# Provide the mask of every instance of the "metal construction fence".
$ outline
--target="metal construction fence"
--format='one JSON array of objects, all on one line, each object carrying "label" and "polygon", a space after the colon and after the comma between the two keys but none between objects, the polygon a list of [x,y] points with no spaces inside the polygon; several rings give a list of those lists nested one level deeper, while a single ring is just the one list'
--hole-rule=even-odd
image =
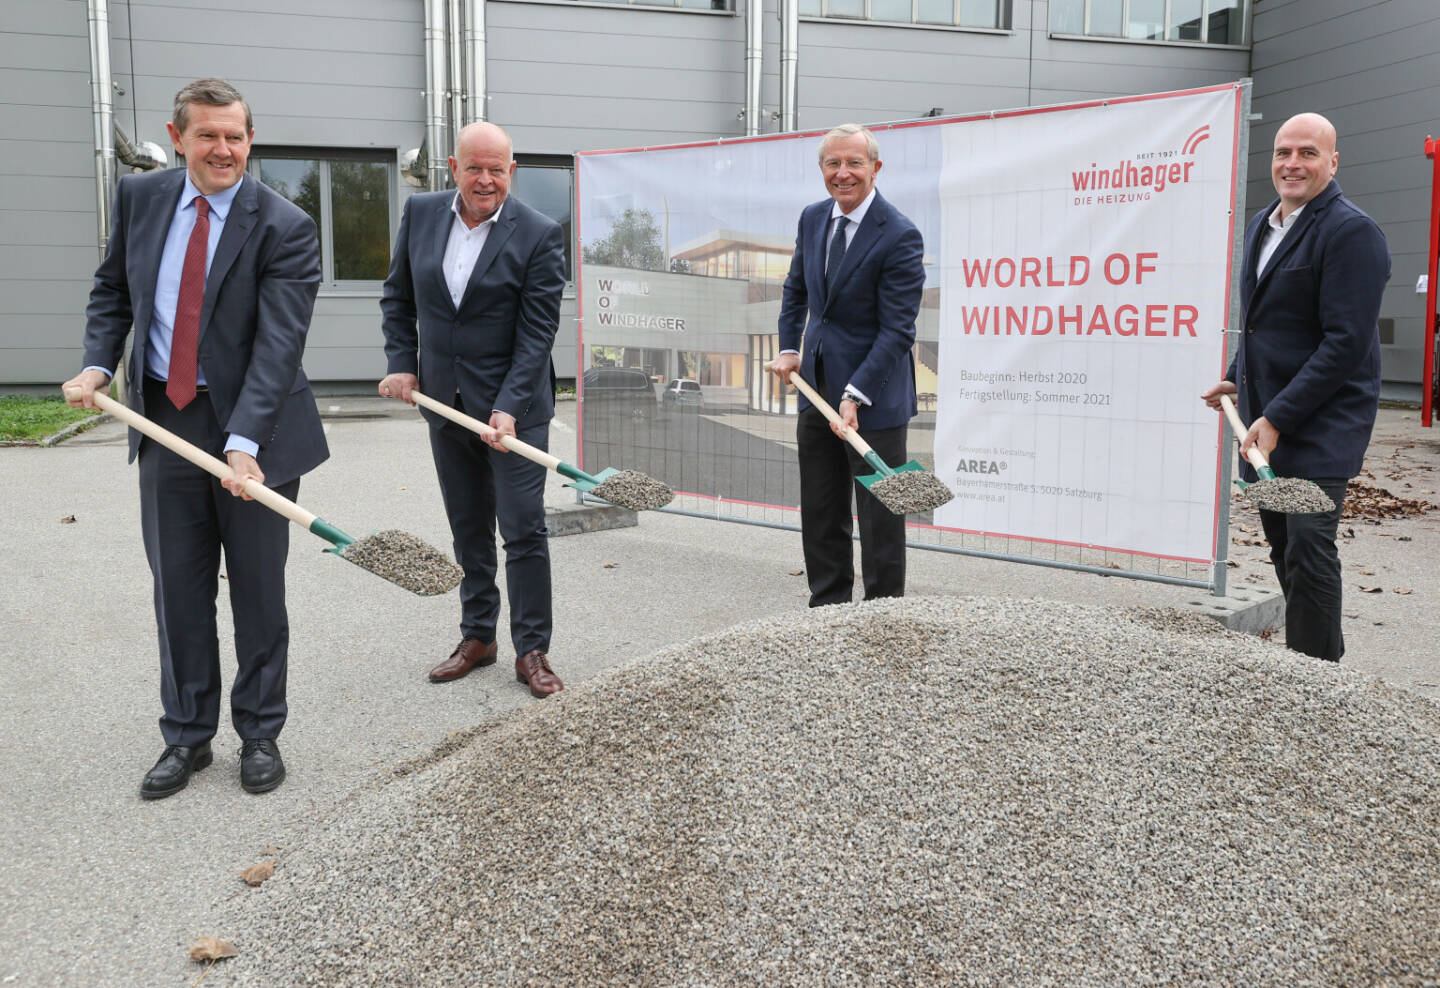
[{"label": "metal construction fence", "polygon": [[[1238,310],[1230,272],[1238,265],[1249,84],[1244,82],[1201,90],[875,127],[883,164],[877,187],[922,231],[927,281],[912,355],[919,409],[908,430],[909,456],[935,472],[957,495],[949,506],[908,518],[911,546],[1200,587],[1224,593],[1232,442],[1198,395],[1221,376]],[[581,466],[638,469],[673,487],[678,496],[668,510],[720,520],[799,529],[794,393],[784,394],[764,365],[778,353],[777,320],[801,207],[825,195],[816,160],[818,133],[578,155]]]}]

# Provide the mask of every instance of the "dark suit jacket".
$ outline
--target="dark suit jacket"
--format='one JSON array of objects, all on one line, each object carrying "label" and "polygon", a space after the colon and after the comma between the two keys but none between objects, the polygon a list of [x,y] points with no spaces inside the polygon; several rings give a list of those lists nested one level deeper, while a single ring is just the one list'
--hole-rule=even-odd
[{"label": "dark suit jacket", "polygon": [[[1243,332],[1226,378],[1237,384],[1239,412],[1247,424],[1264,415],[1281,434],[1270,460],[1272,466],[1281,476],[1348,478],[1359,474],[1377,412],[1381,370],[1378,319],[1382,294],[1391,270],[1387,242],[1377,225],[1344,196],[1334,180],[1306,205],[1257,280],[1255,267],[1266,222],[1278,199],[1255,216],[1247,226],[1242,276]],[[1244,462],[1244,476],[1254,480],[1254,470]]]},{"label": "dark suit jacket", "polygon": [[[313,393],[300,364],[321,273],[316,228],[309,215],[249,175],[240,186],[211,261],[200,319],[198,358],[221,429],[260,443],[257,459],[268,486],[278,486],[309,471],[328,457],[328,449]],[[87,310],[84,366],[119,367],[132,322],[136,336],[129,361],[129,406],[144,415],[144,359],[162,250],[186,178],[184,168],[121,177],[115,192],[111,231],[106,256],[97,270]],[[130,430],[130,460],[138,453],[140,434]]]},{"label": "dark suit jacket", "polygon": [[[564,237],[559,224],[508,195],[478,258],[458,309],[453,302],[443,274],[443,258],[453,219],[454,190],[413,195],[407,200],[381,302],[388,373],[416,373],[421,392],[449,404],[458,392],[467,411],[484,421],[495,408],[514,416],[518,429],[550,420],[554,413],[554,373],[551,358],[564,282]],[[438,427],[445,420],[424,409],[425,418]]]},{"label": "dark suit jacket", "polygon": [[[827,401],[837,407],[845,386],[850,383],[868,398],[872,405],[858,409],[861,430],[887,429],[906,424],[918,411],[911,350],[916,336],[915,323],[924,289],[923,241],[915,225],[877,193],[846,251],[831,297],[825,295],[825,237],[833,204],[830,198],[806,207],[799,221],[795,251],[784,287],[779,322],[780,349],[801,352],[801,376],[813,384],[817,352],[823,357]],[[801,396],[801,409],[810,404]]]}]

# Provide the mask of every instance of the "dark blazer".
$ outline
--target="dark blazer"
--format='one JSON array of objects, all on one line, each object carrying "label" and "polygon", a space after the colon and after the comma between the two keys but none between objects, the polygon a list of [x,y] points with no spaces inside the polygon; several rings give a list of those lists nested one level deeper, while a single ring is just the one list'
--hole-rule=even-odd
[{"label": "dark blazer", "polygon": [[[823,356],[827,401],[837,407],[846,384],[852,384],[872,402],[858,410],[861,431],[893,428],[906,424],[918,411],[911,350],[916,336],[915,324],[924,288],[923,241],[915,225],[877,193],[847,249],[830,298],[825,295],[825,237],[834,201],[828,198],[805,208],[799,221],[795,252],[784,286],[779,321],[780,349],[801,352],[801,376],[813,384],[817,352]],[[810,403],[801,395],[801,409]]]},{"label": "dark blazer", "polygon": [[[329,456],[316,402],[300,364],[321,274],[315,224],[305,212],[249,175],[241,183],[210,264],[200,319],[198,358],[221,429],[260,443],[257,459],[268,486],[279,486],[314,468]],[[122,177],[116,187],[108,252],[96,272],[86,316],[84,366],[119,367],[132,323],[135,337],[128,365],[130,407],[145,415],[143,388],[144,362],[159,267],[166,238],[186,178],[184,167]],[[138,453],[140,434],[130,429],[130,460]]]},{"label": "dark blazer", "polygon": [[[1390,258],[1385,237],[1376,224],[1343,195],[1334,180],[1307,204],[1257,280],[1255,268],[1267,218],[1279,202],[1278,198],[1251,220],[1246,229],[1241,291],[1243,324],[1237,350],[1225,377],[1237,385],[1239,412],[1247,424],[1264,415],[1281,434],[1269,461],[1279,475],[1315,478],[1349,478],[1359,474],[1377,412],[1381,370],[1378,319],[1382,294],[1390,274]],[[1254,470],[1243,462],[1244,476],[1254,480]]]},{"label": "dark blazer", "polygon": [[[458,392],[467,411],[484,421],[495,408],[514,416],[517,429],[550,420],[554,413],[555,376],[551,358],[564,282],[564,240],[561,225],[508,195],[478,258],[458,310],[452,301],[443,273],[443,258],[453,219],[454,190],[413,195],[407,200],[381,302],[388,373],[416,373],[422,393],[449,403]],[[445,420],[424,409],[425,418],[438,427]]]}]

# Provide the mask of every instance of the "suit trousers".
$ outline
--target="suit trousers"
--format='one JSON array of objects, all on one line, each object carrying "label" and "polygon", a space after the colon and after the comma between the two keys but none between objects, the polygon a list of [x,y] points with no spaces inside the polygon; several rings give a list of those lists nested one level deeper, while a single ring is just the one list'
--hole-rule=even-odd
[{"label": "suit trousers", "polygon": [[[460,593],[462,605],[461,634],[488,643],[496,640],[500,601],[496,578],[498,557],[495,536],[497,522],[503,542],[512,643],[518,657],[534,649],[549,652],[552,629],[551,573],[544,500],[546,469],[514,452],[500,453],[488,447],[477,434],[447,421],[441,425],[430,424],[430,439],[442,496],[452,531],[454,555],[464,572]],[[543,450],[548,446],[548,422],[516,430],[518,439]],[[468,409],[466,413],[486,421],[489,412]],[[465,410],[457,397],[455,407]]]},{"label": "suit trousers", "polygon": [[1312,514],[1287,514],[1263,510],[1259,511],[1263,529],[1271,548],[1271,560],[1286,601],[1286,644],[1290,649],[1324,660],[1338,662],[1343,655],[1341,565],[1336,544],[1338,524],[1348,484],[1346,478],[1313,480],[1336,504],[1332,511]]},{"label": "suit trousers", "polygon": [[[906,562],[904,517],[890,512],[854,477],[875,472],[847,442],[834,434],[824,415],[811,405],[799,413],[797,425],[798,462],[800,471],[802,544],[811,597],[809,607],[852,602],[854,575],[853,560],[852,491],[860,535],[864,599],[904,596]],[[887,465],[898,466],[907,460],[907,426],[860,433]],[[816,390],[825,394],[823,371],[817,361]]]},{"label": "suit trousers", "polygon": [[[222,548],[232,613],[238,671],[231,688],[230,703],[233,727],[242,740],[278,738],[287,716],[286,687],[289,626],[285,598],[285,568],[289,543],[289,520],[259,503],[233,497],[214,477],[149,438],[143,438],[138,455],[143,540],[153,579],[161,667],[162,735],[166,744],[193,746],[213,737],[217,731],[222,687],[216,619],[216,602]],[[180,411],[165,396],[163,382],[145,379],[145,408],[150,419],[222,460],[225,436],[205,390]],[[299,491],[299,477],[273,489],[292,501]]]}]

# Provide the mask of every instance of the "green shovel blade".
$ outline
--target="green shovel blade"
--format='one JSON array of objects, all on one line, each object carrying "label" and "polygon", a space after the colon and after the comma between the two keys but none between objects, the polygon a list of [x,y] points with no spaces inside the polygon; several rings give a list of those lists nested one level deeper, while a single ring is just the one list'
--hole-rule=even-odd
[{"label": "green shovel blade", "polygon": [[[569,486],[585,493],[593,492],[593,490],[607,479],[619,473],[618,469],[608,468],[593,476],[575,468],[571,467],[568,471],[563,469],[559,472],[572,479],[563,486]],[[562,468],[570,465],[562,463]]]}]

